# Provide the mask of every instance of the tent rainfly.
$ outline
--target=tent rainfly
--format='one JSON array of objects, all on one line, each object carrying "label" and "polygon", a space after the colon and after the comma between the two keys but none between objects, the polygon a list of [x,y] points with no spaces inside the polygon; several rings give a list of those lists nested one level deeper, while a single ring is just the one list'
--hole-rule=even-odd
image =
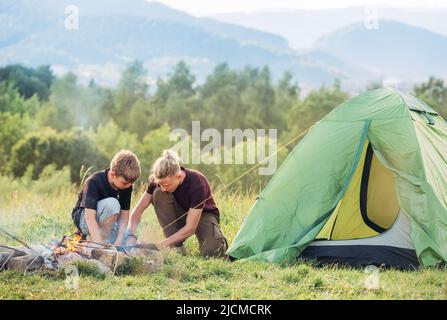
[{"label": "tent rainfly", "polygon": [[376,265],[407,269],[421,265],[428,266],[447,262],[447,123],[435,111],[421,100],[391,88],[383,88],[365,92],[339,105],[314,126],[291,152],[256,201],[227,252],[233,259],[245,259],[275,262],[292,262],[302,257],[316,260],[320,264],[344,264],[354,266]]}]

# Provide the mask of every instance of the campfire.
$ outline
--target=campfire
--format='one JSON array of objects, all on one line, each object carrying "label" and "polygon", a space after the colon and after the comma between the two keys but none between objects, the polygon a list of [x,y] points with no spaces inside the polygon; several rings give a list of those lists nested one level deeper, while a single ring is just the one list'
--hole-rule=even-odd
[{"label": "campfire", "polygon": [[144,244],[116,246],[97,243],[83,239],[78,233],[68,236],[63,236],[61,240],[50,245],[45,245],[29,246],[25,242],[18,240],[24,245],[20,247],[0,246],[0,270],[7,269],[25,273],[43,269],[54,271],[61,270],[78,261],[82,261],[94,265],[101,273],[105,273],[115,274],[118,267],[128,264],[133,259],[137,258],[144,262],[141,269],[148,273],[159,271],[164,264],[162,256],[156,245],[149,243]]},{"label": "campfire", "polygon": [[53,254],[56,259],[66,254],[71,253],[76,253],[87,258],[89,255],[86,249],[86,245],[84,241],[83,243],[82,236],[79,234],[75,234],[72,236],[63,236],[62,240],[53,249]]}]

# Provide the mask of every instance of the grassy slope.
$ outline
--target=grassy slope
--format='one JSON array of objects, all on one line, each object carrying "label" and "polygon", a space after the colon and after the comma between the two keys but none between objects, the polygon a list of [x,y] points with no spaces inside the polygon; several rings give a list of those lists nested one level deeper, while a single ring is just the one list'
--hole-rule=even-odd
[{"label": "grassy slope", "polygon": [[[144,276],[124,276],[101,279],[81,274],[78,291],[65,290],[64,275],[37,274],[25,276],[9,272],[0,272],[0,299],[447,299],[447,274],[445,270],[425,268],[415,272],[405,272],[390,270],[380,272],[380,290],[368,290],[365,286],[366,275],[363,270],[343,268],[325,268],[319,269],[305,263],[281,266],[263,263],[245,262],[233,263],[214,259],[204,260],[198,256],[196,239],[189,239],[186,244],[189,255],[185,257],[169,251],[165,252],[166,265],[160,273]],[[0,225],[13,232],[21,238],[31,243],[45,243],[52,239],[57,239],[73,230],[69,216],[70,209],[74,204],[76,192],[70,188],[65,187],[54,193],[47,193],[44,184],[23,188],[0,190]],[[224,232],[231,242],[246,213],[255,199],[255,195],[224,194],[216,196],[222,212],[222,223]],[[139,231],[146,241],[156,241],[162,237],[152,209],[144,215],[142,227]],[[0,243],[14,244],[10,240],[0,235]]]}]

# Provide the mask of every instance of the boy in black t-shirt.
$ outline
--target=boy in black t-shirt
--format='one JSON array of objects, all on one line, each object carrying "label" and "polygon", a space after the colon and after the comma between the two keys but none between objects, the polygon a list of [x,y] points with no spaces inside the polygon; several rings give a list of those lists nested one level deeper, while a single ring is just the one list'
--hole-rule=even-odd
[{"label": "boy in black t-shirt", "polygon": [[140,177],[141,173],[140,164],[138,158],[131,152],[126,150],[122,150],[115,155],[110,164],[110,168],[92,174],[86,181],[81,192],[79,193],[76,205],[72,212],[72,218],[77,228],[92,241],[100,243],[109,243],[120,246],[123,242],[129,218],[129,212],[131,200],[132,184]]}]

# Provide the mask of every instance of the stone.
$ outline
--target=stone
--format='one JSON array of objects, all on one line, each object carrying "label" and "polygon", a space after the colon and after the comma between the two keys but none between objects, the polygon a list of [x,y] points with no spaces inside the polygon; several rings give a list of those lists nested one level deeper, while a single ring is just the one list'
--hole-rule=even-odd
[{"label": "stone", "polygon": [[159,251],[159,249],[155,243],[140,243],[142,244],[138,244],[133,248],[140,249],[149,249]]},{"label": "stone", "polygon": [[11,259],[6,263],[6,267],[8,270],[12,270],[23,273],[26,271],[27,272],[31,272],[41,268],[44,264],[44,259],[42,256],[38,256],[30,254],[25,255],[17,257]]},{"label": "stone", "polygon": [[127,258],[127,255],[122,252],[117,251],[113,249],[94,249],[91,253],[91,257],[101,262],[111,269],[112,270],[119,267],[120,266],[124,263]]},{"label": "stone", "polygon": [[141,267],[138,273],[151,273],[160,271],[164,264],[163,256],[162,256],[161,252],[157,250],[137,248],[134,248],[128,252],[128,256],[135,258],[140,258],[143,262]]},{"label": "stone", "polygon": [[83,261],[87,260],[78,254],[74,252],[69,252],[62,255],[61,255],[57,258],[57,262],[59,266],[59,268],[63,269],[68,266],[73,264],[74,262],[79,261]]},{"label": "stone", "polygon": [[100,261],[98,260],[92,259],[88,262],[91,263],[95,265],[100,273],[105,275],[106,274],[111,273],[111,268],[110,268],[106,265]]},{"label": "stone", "polygon": [[86,272],[91,273],[91,271],[87,271],[86,268],[89,269],[93,268],[98,274],[102,275],[106,275],[110,273],[111,273],[111,269],[103,263],[101,261],[94,259],[76,259],[78,260],[67,261],[63,264],[58,267],[63,270],[64,270],[66,274],[72,272],[74,267],[79,270],[79,274],[83,273],[85,274]]}]

